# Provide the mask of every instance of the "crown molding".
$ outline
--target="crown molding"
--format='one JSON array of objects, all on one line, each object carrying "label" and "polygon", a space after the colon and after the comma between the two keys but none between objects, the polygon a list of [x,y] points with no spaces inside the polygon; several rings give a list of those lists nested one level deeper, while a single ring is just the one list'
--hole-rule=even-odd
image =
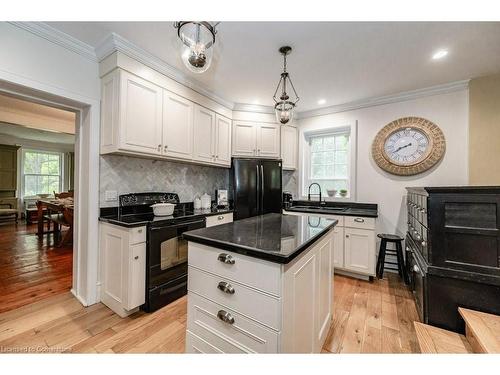
[{"label": "crown molding", "polygon": [[110,33],[103,41],[97,45],[95,50],[98,61],[101,61],[116,51],[120,52],[159,72],[181,84],[205,96],[230,109],[233,109],[234,103],[221,97],[201,84],[189,78],[182,72],[156,56],[150,53],[126,39],[115,33]]},{"label": "crown molding", "polygon": [[46,24],[42,22],[8,22],[12,25],[27,31],[44,39],[61,46],[86,58],[97,63],[97,59],[95,51],[93,47],[69,35]]},{"label": "crown molding", "polygon": [[347,103],[307,111],[299,112],[297,118],[300,119],[331,114],[348,111],[376,106],[395,103],[430,96],[449,93],[466,89],[468,88],[470,80],[461,80],[463,81],[458,81],[429,87],[425,88],[407,91],[389,95],[364,99]]},{"label": "crown molding", "polygon": [[274,114],[274,107],[254,104],[238,103],[234,103],[233,110],[234,111],[250,112],[259,113],[270,114]]}]

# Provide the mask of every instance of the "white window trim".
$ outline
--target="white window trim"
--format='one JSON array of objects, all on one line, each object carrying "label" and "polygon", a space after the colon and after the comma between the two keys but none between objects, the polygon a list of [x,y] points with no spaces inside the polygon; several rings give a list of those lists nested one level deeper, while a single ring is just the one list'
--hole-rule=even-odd
[{"label": "white window trim", "polygon": [[[59,190],[63,191],[64,184],[65,178],[65,161],[64,152],[41,148],[24,148],[24,146],[21,150],[20,175],[20,195],[21,199],[24,203],[25,195],[25,177],[24,168],[25,156],[26,152],[35,152],[51,154],[55,154],[59,155],[60,159],[60,175]],[[29,199],[30,197],[26,198]]]},{"label": "white window trim", "polygon": [[[357,198],[357,125],[357,121],[351,124],[327,124],[324,126],[306,127],[300,128],[299,143],[299,184],[298,189],[299,199],[308,200],[308,191],[305,185],[308,178],[310,164],[309,161],[310,156],[308,138],[315,135],[340,133],[348,131],[350,135],[349,148],[349,185],[350,197],[334,197],[322,196],[322,199],[326,201],[351,202],[355,202]],[[317,200],[316,196],[311,200]]]}]

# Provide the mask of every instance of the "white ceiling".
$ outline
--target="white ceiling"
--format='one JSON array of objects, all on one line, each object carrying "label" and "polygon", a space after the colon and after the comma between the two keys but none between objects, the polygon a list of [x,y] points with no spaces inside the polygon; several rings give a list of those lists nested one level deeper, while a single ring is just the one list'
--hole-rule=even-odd
[{"label": "white ceiling", "polygon": [[47,142],[61,144],[73,145],[75,142],[75,136],[71,134],[62,133],[31,128],[25,126],[19,125],[0,122],[0,136],[4,135],[26,140],[35,141]]},{"label": "white ceiling", "polygon": [[[280,46],[289,44],[294,49],[288,60],[288,68],[295,86],[301,98],[298,110],[302,111],[346,103],[500,72],[500,23],[473,23],[374,22],[358,23],[332,22],[224,22],[219,25],[213,63],[209,70],[201,75],[190,73],[181,63],[176,32],[171,22],[49,22],[48,24],[95,47],[112,31],[167,62],[220,96],[232,102],[265,105],[273,105],[272,97],[282,68],[282,58],[277,51]],[[442,47],[450,52],[444,59],[436,61],[431,59],[432,54]],[[321,105],[317,103],[319,99],[325,99],[327,103]]]}]

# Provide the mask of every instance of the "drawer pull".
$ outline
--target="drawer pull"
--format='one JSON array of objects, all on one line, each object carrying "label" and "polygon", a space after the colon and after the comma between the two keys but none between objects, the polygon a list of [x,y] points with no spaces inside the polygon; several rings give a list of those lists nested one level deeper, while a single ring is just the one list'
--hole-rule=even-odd
[{"label": "drawer pull", "polygon": [[365,220],[361,218],[355,218],[354,221],[359,223],[363,223]]},{"label": "drawer pull", "polygon": [[217,314],[217,317],[224,322],[230,324],[234,324],[235,320],[234,319],[230,313],[223,310],[219,310]]},{"label": "drawer pull", "polygon": [[226,264],[235,264],[235,260],[233,258],[230,254],[222,253],[218,255],[218,260]]},{"label": "drawer pull", "polygon": [[233,294],[235,293],[235,289],[233,288],[231,284],[227,283],[228,282],[221,281],[220,283],[219,281],[217,288],[223,292],[227,294]]},{"label": "drawer pull", "polygon": [[220,215],[222,216],[218,216],[218,220],[223,220],[224,218],[224,216]]},{"label": "drawer pull", "polygon": [[144,230],[140,229],[139,228],[138,233],[142,233],[142,231]]},{"label": "drawer pull", "polygon": [[137,260],[139,259],[139,256],[135,256],[134,259]]}]

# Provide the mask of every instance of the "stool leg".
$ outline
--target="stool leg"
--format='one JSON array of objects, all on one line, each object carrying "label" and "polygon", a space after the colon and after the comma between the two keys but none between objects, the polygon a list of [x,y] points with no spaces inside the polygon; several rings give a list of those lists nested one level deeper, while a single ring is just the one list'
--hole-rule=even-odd
[{"label": "stool leg", "polygon": [[403,280],[407,280],[406,279],[404,271],[403,261],[402,246],[400,241],[399,241],[397,242],[396,243],[396,247],[398,266],[398,272],[401,278],[402,276]]},{"label": "stool leg", "polygon": [[381,240],[379,255],[378,264],[377,277],[380,279],[384,278],[383,277],[384,268],[385,260],[385,256],[387,241],[384,239]]}]

